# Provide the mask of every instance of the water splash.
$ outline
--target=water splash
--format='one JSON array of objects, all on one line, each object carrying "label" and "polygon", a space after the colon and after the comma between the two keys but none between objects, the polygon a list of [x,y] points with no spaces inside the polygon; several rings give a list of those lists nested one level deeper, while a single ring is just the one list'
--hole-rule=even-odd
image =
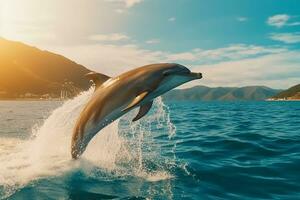
[{"label": "water splash", "polygon": [[77,97],[64,103],[62,106],[53,111],[40,127],[34,126],[31,138],[25,142],[14,139],[14,141],[7,140],[2,142],[0,150],[0,160],[1,164],[0,169],[0,196],[4,197],[8,197],[18,189],[37,179],[63,175],[67,172],[80,171],[91,176],[97,177],[97,170],[104,170],[119,175],[143,177],[149,181],[155,181],[172,178],[172,176],[164,163],[175,163],[175,143],[169,151],[174,154],[174,159],[170,160],[164,159],[161,152],[161,140],[158,138],[166,136],[171,139],[175,134],[176,128],[170,121],[168,108],[163,103],[160,97],[155,101],[152,110],[152,112],[137,122],[130,122],[135,113],[131,112],[106,127],[91,141],[81,159],[75,161],[71,159],[70,150],[72,130],[74,126],[75,122],[83,107],[93,94],[94,88],[92,88]]},{"label": "water splash", "polygon": [[[74,99],[66,102],[60,107],[53,111],[51,115],[44,121],[43,125],[38,128],[34,125],[31,138],[25,142],[21,140],[15,141],[13,142],[15,146],[10,149],[8,153],[4,154],[1,154],[0,159],[1,164],[0,169],[1,172],[0,177],[0,184],[3,188],[4,194],[0,194],[0,196],[8,196],[19,188],[24,186],[31,181],[44,177],[61,175],[64,172],[73,168],[75,163],[70,158],[70,137],[76,118],[79,114],[83,106],[89,99],[93,92],[93,87],[88,91],[83,93]],[[5,144],[10,141],[4,140]],[[7,147],[7,144],[2,145]]]}]

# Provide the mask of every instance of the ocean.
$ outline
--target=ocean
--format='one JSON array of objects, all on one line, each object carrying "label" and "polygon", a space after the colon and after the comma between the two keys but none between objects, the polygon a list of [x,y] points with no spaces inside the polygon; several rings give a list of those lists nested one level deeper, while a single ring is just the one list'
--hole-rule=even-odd
[{"label": "ocean", "polygon": [[235,101],[231,102],[192,102],[188,101],[174,102],[163,102],[160,97],[155,101],[150,113],[137,122],[130,122],[136,111],[132,111],[99,132],[89,145],[82,157],[75,161],[71,159],[70,148],[70,140],[74,124],[81,110],[92,94],[90,90],[67,102],[51,101],[0,101],[0,199],[139,199],[300,199],[300,102]]}]

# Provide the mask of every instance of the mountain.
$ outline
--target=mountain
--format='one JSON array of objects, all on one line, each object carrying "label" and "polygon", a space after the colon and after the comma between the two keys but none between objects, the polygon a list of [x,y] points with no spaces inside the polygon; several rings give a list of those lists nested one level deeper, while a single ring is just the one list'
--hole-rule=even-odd
[{"label": "mountain", "polygon": [[279,99],[295,100],[297,100],[295,99],[300,100],[300,84],[296,85],[288,89],[283,91],[272,97],[272,99],[278,100]]},{"label": "mountain", "polygon": [[273,89],[263,86],[255,86],[239,87],[241,88],[235,87],[220,87],[212,88],[204,86],[196,86],[191,88],[185,89],[179,89],[173,90],[162,96],[166,100],[203,100],[207,101],[212,100],[263,100],[273,96],[282,90]]},{"label": "mountain", "polygon": [[91,71],[86,68],[62,56],[47,51],[43,51],[37,48],[23,44],[23,43],[11,41],[0,38],[0,98],[17,98],[26,95],[33,96],[31,95],[39,96],[45,94],[47,94],[55,97],[60,96],[61,90],[65,89],[68,92],[74,93],[88,88],[90,83],[87,79],[83,78],[86,73]]},{"label": "mountain", "polygon": [[[83,76],[90,71],[90,70],[62,56],[17,42],[7,40],[0,38],[0,99],[21,98],[60,97],[62,94],[70,97],[75,95],[79,92],[88,88],[90,85],[89,81]],[[261,100],[266,99],[275,95],[281,91],[262,86],[251,86],[238,88],[236,87],[223,87],[211,88],[204,86],[197,86],[192,88],[180,90],[173,90],[162,96],[167,100]]]}]

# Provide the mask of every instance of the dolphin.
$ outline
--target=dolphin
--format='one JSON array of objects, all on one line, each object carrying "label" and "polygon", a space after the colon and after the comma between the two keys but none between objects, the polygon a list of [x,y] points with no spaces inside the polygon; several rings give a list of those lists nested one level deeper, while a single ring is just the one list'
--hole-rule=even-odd
[{"label": "dolphin", "polygon": [[158,63],[144,66],[131,70],[113,78],[103,74],[92,72],[86,75],[90,79],[95,83],[95,91],[91,98],[83,109],[75,125],[73,132],[71,143],[71,154],[73,159],[77,159],[85,150],[88,144],[91,140],[99,131],[112,122],[133,109],[139,107],[139,112],[133,120],[134,122],[146,115],[152,106],[154,98],[155,98],[176,87],[190,81],[203,78],[201,73],[194,73],[184,66],[176,63]]}]

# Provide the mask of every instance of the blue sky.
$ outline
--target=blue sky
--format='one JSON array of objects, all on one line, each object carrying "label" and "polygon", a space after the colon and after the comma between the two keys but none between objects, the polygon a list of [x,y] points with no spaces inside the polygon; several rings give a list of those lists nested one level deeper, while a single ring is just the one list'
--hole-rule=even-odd
[{"label": "blue sky", "polygon": [[[125,26],[127,33],[142,42],[148,38],[159,38],[161,43],[152,48],[157,49],[177,51],[187,51],[193,48],[217,48],[236,43],[263,45],[280,45],[282,44],[269,38],[269,34],[274,32],[277,33],[285,32],[294,33],[300,30],[300,26],[284,26],[279,28],[275,26],[269,26],[266,22],[269,17],[281,14],[289,15],[291,18],[286,24],[293,22],[300,22],[300,2],[296,0],[288,1],[290,0],[263,0],[259,1],[247,0],[228,0],[224,1],[218,0],[181,0],[169,1],[153,0],[141,3],[132,8],[134,12],[128,16],[128,20]],[[168,23],[167,19],[174,17],[175,21]],[[297,48],[297,45],[292,46]]]},{"label": "blue sky", "polygon": [[40,48],[56,52],[90,68],[111,75],[116,75],[132,68],[146,64],[160,62],[177,62],[204,73],[204,79],[199,83],[211,86],[229,86],[262,85],[278,88],[286,88],[300,82],[300,1],[296,0],[192,0],[92,0],[88,1],[72,0],[46,0],[42,1],[36,0],[0,0],[0,36],[9,39],[21,41]]}]

